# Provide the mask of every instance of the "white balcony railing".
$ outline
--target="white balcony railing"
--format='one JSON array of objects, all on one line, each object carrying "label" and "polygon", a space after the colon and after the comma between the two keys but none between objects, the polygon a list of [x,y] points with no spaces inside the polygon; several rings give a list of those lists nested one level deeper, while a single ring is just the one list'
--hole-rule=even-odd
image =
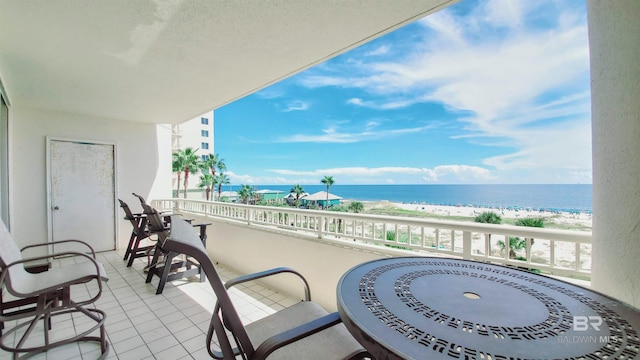
[{"label": "white balcony railing", "polygon": [[[474,260],[510,265],[539,270],[544,273],[566,276],[589,280],[591,271],[591,232],[559,230],[552,229],[455,221],[432,220],[421,218],[386,216],[262,206],[182,199],[153,200],[152,205],[159,210],[171,210],[209,217],[243,222],[250,226],[264,226],[330,241],[339,241],[342,245],[359,247],[375,245],[383,253],[385,248],[399,249],[424,253],[434,253]],[[510,249],[511,238],[513,242],[524,242],[524,248]]]}]

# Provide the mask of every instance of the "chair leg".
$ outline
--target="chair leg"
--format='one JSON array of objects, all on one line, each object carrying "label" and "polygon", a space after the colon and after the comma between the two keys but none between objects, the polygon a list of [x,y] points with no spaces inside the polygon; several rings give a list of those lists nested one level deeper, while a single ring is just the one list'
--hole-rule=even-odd
[{"label": "chair leg", "polygon": [[136,235],[135,231],[132,231],[128,245],[124,255],[123,260],[127,260],[130,254],[131,254],[131,250],[135,241],[137,236]]},{"label": "chair leg", "polygon": [[[71,307],[57,311],[50,301],[44,308],[41,307],[38,313],[34,314],[34,318],[30,321],[21,323],[10,329],[0,338],[0,348],[6,351],[13,353],[13,359],[17,359],[28,358],[32,356],[49,350],[56,347],[76,342],[95,342],[100,345],[101,353],[98,359],[105,359],[108,354],[109,348],[109,344],[107,340],[105,326],[106,314],[101,310],[85,307],[71,303]],[[49,327],[45,326],[43,330],[44,341],[37,345],[33,343],[31,336],[33,331],[40,320],[44,320],[45,323],[50,322],[53,317],[60,315],[64,315],[68,316],[73,313],[82,313],[94,321],[95,325],[85,330],[70,337],[57,340],[52,342],[49,336]],[[99,336],[91,336],[89,335],[97,330],[99,331]],[[22,332],[18,331],[26,326],[28,328]],[[22,334],[19,339],[17,334]],[[15,338],[16,342],[10,341]]]},{"label": "chair leg", "polygon": [[158,261],[159,257],[162,252],[161,248],[160,247],[157,243],[154,249],[154,254],[149,267],[148,270],[147,279],[146,277],[145,283],[150,283],[152,279],[158,265]]},{"label": "chair leg", "polygon": [[138,252],[139,245],[140,243],[143,239],[141,239],[137,236],[136,236],[134,241],[133,246],[130,250],[129,259],[127,263],[127,267],[131,267],[135,259]]},{"label": "chair leg", "polygon": [[167,253],[169,254],[165,254],[165,263],[163,269],[162,274],[160,274],[160,278],[157,289],[156,294],[161,294],[167,281],[169,274],[171,270],[172,262],[173,258],[178,254],[171,252]]}]

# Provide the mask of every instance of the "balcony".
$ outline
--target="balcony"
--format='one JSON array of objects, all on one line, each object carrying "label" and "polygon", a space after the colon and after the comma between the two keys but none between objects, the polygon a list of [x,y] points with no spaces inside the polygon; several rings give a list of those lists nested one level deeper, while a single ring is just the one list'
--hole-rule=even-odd
[{"label": "balcony", "polygon": [[[309,280],[314,300],[329,310],[336,310],[336,285],[341,275],[353,266],[368,260],[389,256],[416,255],[457,257],[536,269],[548,274],[570,276],[585,285],[590,277],[591,233],[521,227],[355,214],[177,199],[153,200],[154,207],[163,210],[177,210],[189,217],[213,223],[208,228],[208,251],[218,266],[221,277],[226,280],[241,274],[278,266],[290,266],[302,272]],[[99,260],[104,264],[110,278],[96,307],[107,311],[107,332],[111,346],[109,359],[152,358],[159,359],[208,358],[205,336],[216,297],[208,283],[186,280],[175,280],[159,295],[155,295],[157,277],[149,284],[144,284],[146,259],[138,258],[132,267],[127,268],[121,253],[112,251],[99,254]],[[232,297],[244,322],[254,321],[300,300],[302,296],[299,289],[285,282],[252,283],[232,290]],[[50,351],[34,358],[93,358],[98,349],[86,344],[71,344]],[[511,236],[526,238],[525,260],[509,259],[508,248],[501,252],[494,244]],[[74,323],[70,320],[53,326],[62,334],[73,330]],[[9,354],[0,351],[0,360],[10,358]]]}]

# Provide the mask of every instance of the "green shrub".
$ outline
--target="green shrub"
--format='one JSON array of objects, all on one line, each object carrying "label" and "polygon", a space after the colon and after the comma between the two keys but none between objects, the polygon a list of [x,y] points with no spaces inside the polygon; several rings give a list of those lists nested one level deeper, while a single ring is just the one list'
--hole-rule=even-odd
[{"label": "green shrub", "polygon": [[395,231],[391,230],[387,230],[386,235],[386,240],[391,241],[395,241],[396,239],[396,235]]},{"label": "green shrub", "polygon": [[502,219],[500,216],[493,212],[484,212],[479,215],[477,215],[474,219],[475,222],[482,223],[496,224],[500,224],[502,223]]},{"label": "green shrub", "polygon": [[363,211],[364,209],[364,205],[363,203],[358,201],[353,201],[355,202],[351,202],[348,207],[349,210],[355,213],[359,213]]},{"label": "green shrub", "polygon": [[516,220],[514,224],[517,226],[521,226],[534,227],[544,228],[544,218],[538,218],[529,217],[525,218],[520,218]]}]

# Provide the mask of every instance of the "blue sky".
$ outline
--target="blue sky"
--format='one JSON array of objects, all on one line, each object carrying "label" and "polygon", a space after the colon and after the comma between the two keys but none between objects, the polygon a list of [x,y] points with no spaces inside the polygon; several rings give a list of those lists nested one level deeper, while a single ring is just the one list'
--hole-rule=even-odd
[{"label": "blue sky", "polygon": [[585,1],[462,1],[457,4],[393,32],[251,95],[215,110],[215,151],[225,159],[232,184],[317,184],[326,175],[332,176],[337,184],[585,183],[591,183],[591,142],[589,57]]}]

